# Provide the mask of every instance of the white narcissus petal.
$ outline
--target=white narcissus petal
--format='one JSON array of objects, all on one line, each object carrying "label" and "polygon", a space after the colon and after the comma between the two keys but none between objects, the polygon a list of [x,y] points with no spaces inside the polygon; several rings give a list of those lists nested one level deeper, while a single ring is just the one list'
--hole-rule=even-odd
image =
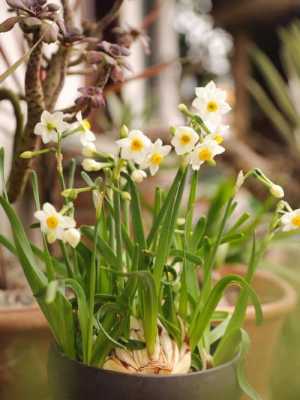
[{"label": "white narcissus petal", "polygon": [[281,217],[282,229],[284,231],[288,231],[298,229],[300,229],[300,209],[298,209],[288,212],[287,212]]},{"label": "white narcissus petal", "polygon": [[43,206],[43,211],[49,214],[57,213],[56,209],[55,208],[52,204],[48,203],[45,203]]},{"label": "white narcissus petal", "polygon": [[206,122],[216,123],[215,124],[220,122],[222,115],[223,115],[230,111],[231,107],[229,105],[226,101],[226,92],[216,87],[215,82],[211,81],[204,87],[200,88],[196,88],[195,92],[196,96],[192,104],[201,118]]},{"label": "white narcissus petal", "polygon": [[136,162],[137,164],[141,164],[144,160],[147,154],[149,147],[151,143],[150,139],[142,132],[138,130],[133,130],[129,132],[129,133],[127,138],[116,141],[117,145],[121,148],[121,156],[123,159]]},{"label": "white narcissus petal", "polygon": [[175,129],[175,131],[174,135],[171,141],[171,143],[174,147],[176,152],[178,155],[182,155],[191,152],[194,148],[199,139],[199,136],[195,130],[189,127],[179,127]]},{"label": "white narcissus petal", "polygon": [[56,112],[52,114],[47,111],[44,111],[41,116],[41,121],[35,126],[34,131],[35,134],[41,136],[43,143],[56,142],[58,141],[58,135],[60,135],[64,132],[69,129],[70,125],[63,120],[64,116],[63,112]]},{"label": "white narcissus petal", "polygon": [[164,159],[170,152],[171,150],[171,146],[167,145],[163,145],[163,143],[161,139],[157,139],[156,142],[150,145],[146,156],[143,162],[141,165],[142,168],[149,168],[152,176],[155,175]]},{"label": "white narcissus petal", "polygon": [[62,216],[61,220],[61,224],[62,228],[66,229],[69,228],[74,228],[76,226],[76,222],[75,222],[74,218],[73,218],[69,216]]},{"label": "white narcissus petal", "polygon": [[93,157],[95,154],[97,150],[96,151],[96,147],[94,143],[93,143],[90,142],[85,144],[82,150],[82,155],[85,157]]}]

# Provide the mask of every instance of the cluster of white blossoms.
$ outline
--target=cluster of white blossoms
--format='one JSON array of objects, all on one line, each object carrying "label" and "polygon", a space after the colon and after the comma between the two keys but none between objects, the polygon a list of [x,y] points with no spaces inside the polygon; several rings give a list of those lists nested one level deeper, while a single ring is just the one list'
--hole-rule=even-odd
[{"label": "cluster of white blossoms", "polygon": [[226,92],[217,88],[214,82],[210,81],[205,87],[195,88],[196,97],[192,104],[196,111],[196,115],[200,117],[204,127],[203,132],[199,135],[193,128],[184,126],[175,129],[174,136],[171,142],[175,149],[177,155],[186,155],[191,165],[193,170],[198,170],[204,162],[214,163],[214,157],[224,152],[225,148],[221,145],[228,131],[229,126],[222,123],[222,117],[231,110],[230,106],[226,101],[227,96]]},{"label": "cluster of white blossoms", "polygon": [[87,146],[96,140],[95,134],[91,131],[91,127],[90,123],[87,119],[83,119],[81,112],[77,113],[75,123],[68,123],[64,121],[64,114],[61,112],[57,112],[51,113],[47,111],[44,111],[41,116],[41,121],[35,126],[34,133],[41,137],[43,143],[47,144],[51,142],[56,143],[62,138],[71,135],[75,135],[79,137],[81,142],[83,146]]},{"label": "cluster of white blossoms", "polygon": [[[223,118],[231,109],[227,101],[227,96],[226,92],[216,87],[215,83],[211,80],[206,86],[195,89],[196,97],[193,102],[194,113],[190,112],[184,105],[180,108],[191,120],[190,126],[181,126],[174,128],[171,143],[177,155],[184,157],[194,170],[199,170],[203,163],[214,164],[214,157],[226,151],[222,144],[229,129],[228,125],[223,124]],[[96,139],[88,120],[83,118],[81,112],[77,114],[75,123],[67,123],[62,112],[51,113],[44,111],[41,116],[41,121],[35,126],[34,133],[41,137],[43,144],[58,143],[63,139],[71,135],[79,136],[82,146],[82,154],[85,158],[82,162],[82,166],[85,171],[92,172],[99,171],[105,167],[112,165],[111,163],[97,161],[98,152],[94,143]],[[121,139],[116,142],[120,150],[120,157],[124,160],[134,163],[135,167],[131,175],[134,182],[141,183],[147,176],[147,169],[152,176],[156,174],[165,158],[171,152],[172,146],[163,144],[161,138],[153,142],[141,131],[134,129],[129,132],[125,126]],[[41,210],[36,212],[35,216],[40,221],[42,230],[46,235],[48,241],[52,243],[57,239],[76,247],[80,240],[80,231],[75,228],[76,225],[74,219],[57,212],[52,205],[46,203]],[[281,223],[284,231],[300,229],[300,209],[294,211],[289,208],[282,214]],[[284,192],[281,186],[275,184],[261,174],[260,178],[269,188],[271,194],[277,198],[284,198]],[[237,184],[237,190],[243,184],[245,177],[240,173]],[[30,158],[34,152],[23,152],[23,158]]]},{"label": "cluster of white blossoms", "polygon": [[74,248],[79,244],[81,237],[80,231],[76,227],[76,222],[72,217],[63,215],[63,213],[56,210],[54,206],[49,203],[44,203],[42,210],[36,211],[34,215],[36,219],[40,222],[41,230],[46,236],[47,240],[50,244],[54,243],[57,239],[67,243]]},{"label": "cluster of white blossoms", "polygon": [[133,172],[132,177],[135,182],[141,182],[147,175],[144,169],[149,169],[151,176],[155,175],[166,156],[170,153],[171,149],[170,145],[164,145],[161,139],[157,139],[154,143],[142,132],[139,130],[131,130],[126,138],[121,139],[116,142],[121,150],[121,158],[128,161],[132,161],[140,167]]}]

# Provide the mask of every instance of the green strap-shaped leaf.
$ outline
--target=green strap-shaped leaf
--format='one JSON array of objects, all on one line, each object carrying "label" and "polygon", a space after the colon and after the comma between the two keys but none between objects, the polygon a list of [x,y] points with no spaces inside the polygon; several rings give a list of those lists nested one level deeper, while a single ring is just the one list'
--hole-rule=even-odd
[{"label": "green strap-shaped leaf", "polygon": [[240,359],[238,363],[237,371],[237,375],[238,381],[240,387],[244,393],[246,395],[252,400],[263,400],[261,397],[248,382],[245,372],[245,358],[250,348],[250,340],[248,335],[246,331],[242,330],[241,331],[241,338],[240,355]]},{"label": "green strap-shaped leaf", "polygon": [[222,297],[225,290],[229,285],[236,284],[247,290],[255,308],[256,314],[256,319],[258,324],[262,322],[263,316],[261,307],[258,296],[256,294],[249,284],[241,277],[237,275],[227,275],[218,282],[212,290],[201,312],[195,312],[195,315],[193,317],[189,332],[191,348],[194,349],[199,343],[206,328],[209,326],[213,313]]}]

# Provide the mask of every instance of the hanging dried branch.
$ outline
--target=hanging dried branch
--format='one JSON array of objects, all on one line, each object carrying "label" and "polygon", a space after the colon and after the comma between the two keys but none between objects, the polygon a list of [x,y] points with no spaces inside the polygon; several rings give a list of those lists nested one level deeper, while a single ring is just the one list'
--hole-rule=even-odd
[{"label": "hanging dried branch", "polygon": [[[40,75],[42,60],[42,42],[40,42],[31,54],[27,66],[25,78],[25,94],[28,106],[27,113],[27,123],[24,132],[18,131],[15,140],[15,145],[16,149],[14,156],[12,168],[8,184],[8,192],[10,200],[13,202],[17,199],[18,195],[24,190],[30,165],[30,160],[20,159],[19,154],[26,150],[35,151],[39,146],[39,138],[34,133],[34,127],[39,121],[42,113],[45,107],[44,102],[44,97],[42,88]],[[35,32],[34,43],[37,43],[40,39],[40,32],[36,33]]]},{"label": "hanging dried branch", "polygon": [[119,13],[119,12],[124,0],[116,0],[113,5],[109,13],[107,14],[97,23],[95,31],[95,35],[98,36],[116,19]]}]

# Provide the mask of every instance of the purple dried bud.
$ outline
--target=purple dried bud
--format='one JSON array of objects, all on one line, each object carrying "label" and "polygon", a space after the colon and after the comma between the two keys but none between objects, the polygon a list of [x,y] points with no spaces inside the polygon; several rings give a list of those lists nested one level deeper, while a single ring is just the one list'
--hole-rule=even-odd
[{"label": "purple dried bud", "polygon": [[86,54],[86,59],[87,63],[92,64],[97,64],[103,61],[104,57],[105,57],[104,53],[91,50],[93,51],[88,51]]},{"label": "purple dried bud", "polygon": [[41,20],[35,17],[26,17],[28,18],[24,18],[23,22],[26,26],[28,28],[34,28],[40,26],[42,24]]},{"label": "purple dried bud", "polygon": [[114,82],[123,82],[124,80],[124,73],[121,67],[117,66],[116,66],[112,68],[111,74],[111,78],[113,81]]},{"label": "purple dried bud", "polygon": [[113,44],[106,41],[102,41],[97,47],[108,54],[113,57],[117,57],[128,56],[130,55],[130,51],[126,48],[118,45],[117,44]]},{"label": "purple dried bud", "polygon": [[73,28],[72,31],[64,32],[64,42],[67,43],[72,43],[76,42],[81,41],[83,40],[83,36],[81,31],[79,29]]},{"label": "purple dried bud", "polygon": [[98,108],[105,105],[105,101],[102,89],[97,87],[84,87],[77,90],[82,94],[75,102],[78,106],[82,107],[86,107]]},{"label": "purple dried bud", "polygon": [[55,22],[44,20],[41,27],[41,33],[43,36],[43,41],[47,43],[52,43],[56,42],[58,38],[59,28]]}]

